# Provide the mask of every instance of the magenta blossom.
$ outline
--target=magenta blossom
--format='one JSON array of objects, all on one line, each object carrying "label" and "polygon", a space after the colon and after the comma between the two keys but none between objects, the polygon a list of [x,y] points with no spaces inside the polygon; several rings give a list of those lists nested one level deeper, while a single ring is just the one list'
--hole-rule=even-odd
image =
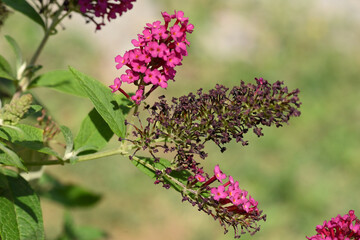
[{"label": "magenta blossom", "polygon": [[[117,0],[113,1],[109,0],[78,0],[78,4],[80,7],[80,12],[88,19],[96,24],[96,30],[100,30],[101,26],[105,26],[105,17],[109,21],[116,18],[122,16],[122,14],[129,10],[133,8],[133,4],[131,4],[137,0],[123,0],[119,1]],[[101,18],[101,22],[98,21],[97,18]]]},{"label": "magenta blossom", "polygon": [[135,101],[136,104],[139,104],[141,101],[143,97],[143,90],[141,89],[139,89],[135,92],[137,93],[130,98],[134,101]]},{"label": "magenta blossom", "polygon": [[207,179],[205,177],[200,174],[196,174],[198,175],[195,175],[195,179],[199,182],[203,182]]},{"label": "magenta blossom", "polygon": [[307,237],[308,240],[320,240],[322,239],[331,240],[335,239],[340,240],[360,240],[360,221],[355,214],[353,210],[350,210],[349,213],[343,216],[339,215],[329,221],[326,221],[321,225],[316,226],[316,230],[317,234],[311,237]]},{"label": "magenta blossom", "polygon": [[225,199],[228,195],[226,191],[225,192],[225,187],[221,185],[220,186],[216,188],[216,187],[211,189],[211,193],[212,193],[214,199],[218,201],[221,199]]},{"label": "magenta blossom", "polygon": [[[207,213],[220,221],[226,230],[226,225],[231,226],[235,229],[235,238],[240,237],[238,230],[239,226],[243,229],[245,229],[252,234],[259,230],[258,221],[265,220],[266,216],[258,208],[258,202],[244,190],[239,188],[239,182],[234,180],[230,175],[228,180],[224,185],[222,181],[228,177],[220,170],[219,164],[214,167],[214,176],[210,177],[210,178],[206,175],[208,179],[206,182],[202,174],[198,173],[193,177],[189,178],[188,186],[191,186],[199,195],[197,201],[199,209]],[[197,203],[186,197],[184,199],[189,201],[194,205]],[[216,186],[211,186],[216,182],[221,184]],[[242,235],[246,231],[241,231]],[[199,184],[199,182],[204,182],[203,184]],[[199,169],[200,173],[203,169]]]},{"label": "magenta blossom", "polygon": [[223,174],[219,167],[219,165],[216,165],[214,169],[214,174],[218,180],[222,183],[222,181],[224,178],[225,180],[227,176],[225,175],[227,174]]},{"label": "magenta blossom", "polygon": [[114,80],[114,84],[109,86],[112,90],[113,89],[112,91],[113,93],[117,91],[121,87],[121,83],[122,83],[120,79],[119,78],[115,78]]},{"label": "magenta blossom", "polygon": [[[227,209],[231,209],[238,212],[244,211],[247,213],[252,212],[256,212],[260,211],[257,208],[258,202],[253,199],[250,195],[248,197],[248,192],[239,188],[239,183],[234,181],[232,176],[229,176],[229,181],[223,185],[217,187],[211,188],[211,193],[214,200],[219,201],[220,199],[224,199],[228,197],[228,201],[225,202],[228,203],[232,202],[233,206],[226,207]],[[208,185],[217,180],[222,184],[222,180],[227,178],[225,174],[224,175],[217,164],[214,169],[214,177],[210,178],[204,185]],[[225,188],[229,186],[227,190]],[[236,206],[236,208],[233,207]]]},{"label": "magenta blossom", "polygon": [[[123,56],[119,55],[115,57],[116,68],[119,69],[126,65],[129,69],[119,78],[124,82],[136,85],[138,89],[142,89],[142,99],[135,102],[138,104],[148,96],[153,91],[158,87],[167,88],[169,80],[174,80],[176,72],[174,68],[182,64],[183,57],[188,55],[187,48],[190,44],[185,35],[193,31],[194,26],[188,22],[188,18],[185,19],[183,11],[176,11],[173,15],[163,12],[164,24],[160,21],[156,21],[151,24],[147,23],[141,34],[138,34],[138,38],[131,41],[135,48],[125,52]],[[150,86],[150,88],[146,93],[145,86]],[[170,24],[173,19],[173,24]],[[133,76],[130,81],[130,76]]]}]

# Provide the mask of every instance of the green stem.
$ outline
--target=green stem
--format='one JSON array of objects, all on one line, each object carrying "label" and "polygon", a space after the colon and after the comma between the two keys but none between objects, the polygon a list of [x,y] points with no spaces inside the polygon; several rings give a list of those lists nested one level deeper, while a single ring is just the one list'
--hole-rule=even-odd
[{"label": "green stem", "polygon": [[[175,178],[168,174],[163,171],[162,172],[165,176],[165,177],[169,179],[178,185],[183,188],[183,192],[185,193],[187,191],[192,193],[196,195],[198,194],[197,191],[187,188],[186,186]],[[160,170],[155,168],[155,167],[141,159],[133,155],[132,160],[135,161],[148,168],[155,172],[155,171]]]},{"label": "green stem", "polygon": [[110,150],[87,155],[79,156],[78,162],[93,160],[98,158],[102,158],[105,157],[120,154],[118,155],[127,156],[130,154],[128,152],[121,148],[116,148],[118,149],[114,149]]},{"label": "green stem", "polygon": [[45,33],[45,34],[37,49],[36,50],[29,63],[29,66],[33,66],[37,60],[46,43],[50,36],[51,31],[50,30],[49,28]]},{"label": "green stem", "polygon": [[24,165],[29,166],[37,166],[54,165],[64,165],[65,163],[69,163],[69,161],[55,160],[45,160],[43,161],[37,161],[29,162],[25,162]]},{"label": "green stem", "polygon": [[49,28],[47,29],[43,38],[35,52],[29,63],[29,66],[33,66],[37,60],[45,45],[50,36],[51,35],[52,35],[55,30],[56,27],[69,13],[64,14],[63,16],[59,18],[59,17],[64,9],[64,6],[61,6],[58,10],[54,16],[51,24]]},{"label": "green stem", "polygon": [[[81,156],[78,157],[78,162],[80,162],[92,160],[104,157],[120,154],[120,155],[127,156],[130,154],[127,152],[122,148],[115,148],[117,149],[112,149],[107,151],[99,152],[92,154],[85,155]],[[30,166],[36,166],[55,165],[64,165],[70,163],[70,162],[69,158],[68,160],[52,160],[40,161],[26,162],[25,165]]]},{"label": "green stem", "polygon": [[16,99],[20,97],[21,93],[25,91],[30,83],[34,73],[31,69],[33,67],[34,67],[37,60],[49,38],[53,33],[56,29],[56,27],[65,17],[69,15],[70,12],[65,13],[64,15],[60,17],[64,9],[64,6],[61,6],[57,11],[52,19],[52,22],[50,26],[46,29],[45,34],[39,45],[36,50],[31,59],[28,65],[30,68],[30,72],[29,70],[26,75],[22,77],[19,83],[18,88],[12,99]]},{"label": "green stem", "polygon": [[[127,156],[131,155],[126,151],[122,145],[120,148],[112,149],[107,151],[99,152],[82,156],[79,156],[78,160],[76,161],[80,162],[92,160],[109,156],[118,155]],[[34,166],[55,165],[62,165],[69,164],[70,160],[48,160],[44,161],[40,161],[30,162],[25,163],[26,166]],[[189,192],[190,192],[196,195],[198,194],[197,191],[188,188],[182,183],[175,178],[168,174],[163,171],[164,178],[167,178],[182,188],[184,193]],[[143,160],[135,156],[133,156],[131,161],[135,161],[144,166],[155,172],[155,171],[160,170]]]}]

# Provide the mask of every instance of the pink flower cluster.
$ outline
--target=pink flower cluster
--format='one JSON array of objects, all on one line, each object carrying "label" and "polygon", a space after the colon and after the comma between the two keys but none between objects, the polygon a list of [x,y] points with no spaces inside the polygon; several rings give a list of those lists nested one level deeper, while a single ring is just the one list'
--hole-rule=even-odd
[{"label": "pink flower cluster", "polygon": [[[118,55],[115,59],[117,70],[125,66],[129,67],[121,77],[114,80],[114,84],[109,87],[114,91],[120,90],[122,82],[136,85],[138,88],[135,95],[130,98],[138,104],[150,94],[154,90],[158,87],[167,88],[168,80],[174,80],[176,72],[174,67],[182,64],[183,56],[187,56],[187,47],[190,44],[185,35],[192,32],[194,27],[184,16],[183,11],[175,11],[174,15],[170,15],[166,12],[161,12],[165,23],[162,25],[160,21],[156,21],[151,24],[148,23],[141,34],[138,34],[138,39],[131,40],[135,48],[125,52],[124,56]],[[150,90],[145,94],[145,86],[151,85]],[[173,24],[170,24],[173,18],[175,20]]]},{"label": "pink flower cluster", "polygon": [[[104,20],[106,17],[109,21],[116,18],[118,13],[119,17],[128,10],[132,9],[133,5],[132,2],[134,2],[137,0],[112,0],[114,1],[108,0],[78,0],[78,5],[80,6],[80,10],[85,16],[96,24],[96,30],[100,30],[102,25],[104,27]],[[98,17],[102,18],[101,24],[95,21],[94,17]]]},{"label": "pink flower cluster", "polygon": [[337,217],[333,218],[329,221],[324,221],[323,225],[318,225],[316,228],[317,234],[311,237],[307,237],[308,240],[360,240],[360,221],[354,213],[354,211],[350,209],[349,213],[343,216],[339,215]]},{"label": "pink flower cluster", "polygon": [[[239,182],[237,181],[235,182],[232,176],[229,176],[229,180],[223,184],[223,180],[227,178],[226,174],[222,173],[222,172],[217,164],[214,169],[214,176],[204,183],[204,186],[207,186],[217,180],[224,185],[216,187],[211,188],[211,193],[213,200],[218,201],[221,205],[225,207],[227,211],[235,213],[259,213],[259,209],[257,208],[258,202],[253,199],[248,193],[248,192],[239,188]],[[204,182],[205,178],[201,174],[197,174],[195,177],[198,182]]]}]

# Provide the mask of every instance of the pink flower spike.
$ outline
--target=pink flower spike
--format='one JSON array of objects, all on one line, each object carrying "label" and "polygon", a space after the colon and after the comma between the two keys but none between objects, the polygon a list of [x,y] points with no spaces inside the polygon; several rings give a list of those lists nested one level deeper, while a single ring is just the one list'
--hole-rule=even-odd
[{"label": "pink flower spike", "polygon": [[121,87],[122,81],[121,82],[120,78],[115,78],[114,80],[114,84],[109,86],[112,90],[113,88],[112,93],[113,93],[117,91]]},{"label": "pink flower spike", "polygon": [[223,199],[227,197],[227,193],[223,190],[225,190],[224,186],[221,185],[217,188],[213,188],[212,187],[211,192],[213,195],[214,200],[219,201],[221,199]]},{"label": "pink flower spike", "polygon": [[339,215],[329,221],[324,221],[323,225],[317,225],[316,230],[317,234],[311,237],[306,237],[307,239],[312,240],[318,240],[322,239],[331,240],[335,239],[344,240],[356,240],[360,239],[360,221],[355,215],[353,210],[350,210],[349,213],[343,216]]},{"label": "pink flower spike", "polygon": [[143,91],[144,90],[140,89],[136,91],[135,95],[134,95],[130,98],[134,101],[135,101],[136,104],[140,104],[140,103],[143,98]]},{"label": "pink flower spike", "polygon": [[220,165],[216,165],[214,169],[214,174],[218,180],[219,181],[222,183],[223,183],[222,180],[225,179],[226,179],[226,174],[223,174],[220,169],[219,166]]},{"label": "pink flower spike", "polygon": [[[133,5],[132,2],[137,0],[123,0],[119,1],[101,0],[96,1],[90,0],[78,0],[76,2],[87,21],[92,21],[96,26],[97,31],[102,28],[100,27],[105,25],[105,19],[109,20],[117,18],[115,17],[120,16],[128,10],[132,9]],[[102,19],[96,19],[100,17]]]},{"label": "pink flower spike", "polygon": [[[166,12],[162,12],[165,24],[161,21],[155,21],[152,23],[147,23],[140,34],[137,34],[137,38],[131,41],[135,48],[128,51],[122,56],[118,55],[115,59],[117,64],[115,68],[119,69],[125,65],[129,70],[120,77],[121,82],[126,82],[134,85],[139,89],[143,90],[143,98],[148,97],[157,87],[167,88],[168,84],[168,80],[174,80],[176,72],[174,67],[182,65],[183,57],[187,55],[187,48],[189,43],[186,38],[187,32],[187,28],[192,29],[188,22],[188,18],[184,18],[184,12],[175,10],[175,14],[171,15]],[[134,0],[78,0],[84,4],[88,4],[92,7],[96,1],[99,9],[98,13],[107,15],[111,18],[114,17],[113,13],[118,12],[113,9],[116,5],[115,2],[120,2],[124,4],[131,4]],[[145,87],[152,83],[151,89],[145,93]],[[174,24],[172,19],[174,19]]]},{"label": "pink flower spike", "polygon": [[198,175],[195,175],[196,180],[199,182],[204,182],[206,180],[205,177],[200,174],[196,174]]}]

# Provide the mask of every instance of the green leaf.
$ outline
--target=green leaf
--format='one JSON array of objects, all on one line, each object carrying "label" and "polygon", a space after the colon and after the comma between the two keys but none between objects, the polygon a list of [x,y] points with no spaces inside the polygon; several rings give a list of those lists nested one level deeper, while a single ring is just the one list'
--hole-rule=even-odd
[{"label": "green leaf", "polygon": [[4,139],[15,144],[41,152],[50,155],[55,156],[60,159],[61,159],[60,155],[49,147],[44,146],[43,141],[43,130],[29,125],[21,124],[16,124],[15,128],[20,129],[18,130],[12,128],[4,127],[0,127],[0,138]]},{"label": "green leaf", "polygon": [[39,105],[30,105],[30,107],[27,113],[26,112],[22,118],[23,118],[23,119],[28,117],[29,116],[38,112],[43,109],[43,107]]},{"label": "green leaf", "polygon": [[14,94],[16,92],[16,88],[15,85],[12,80],[11,80],[4,78],[0,77],[0,98],[3,98],[7,97],[11,99],[11,98]]},{"label": "green leaf", "polygon": [[[93,240],[106,239],[107,234],[106,233],[106,232],[100,229],[95,228],[90,226],[79,226],[74,229],[74,232],[77,240]],[[71,240],[75,238],[73,238],[68,239]]]},{"label": "green leaf", "polygon": [[83,146],[79,148],[75,151],[75,155],[77,156],[84,155],[92,153],[97,152],[99,147],[98,146],[90,145],[87,145]]},{"label": "green leaf", "polygon": [[67,70],[53,70],[55,71],[48,72],[38,77],[30,84],[29,88],[38,87],[48,87],[60,92],[70,94],[81,97],[86,97],[87,99],[87,94],[84,92],[79,83],[72,73]]},{"label": "green leaf", "polygon": [[101,199],[101,195],[94,193],[89,190],[79,186],[72,184],[63,184],[49,174],[45,174],[41,177],[40,182],[41,189],[37,192],[39,192],[40,196],[45,197],[61,204],[67,207],[89,207],[95,205]]},{"label": "green leaf", "polygon": [[93,150],[97,151],[104,147],[111,138],[113,136],[113,132],[108,125],[96,110],[97,109],[92,109],[82,122],[79,132],[75,139],[74,143],[75,147],[74,149],[78,151],[81,147],[88,146],[93,146],[96,148]]},{"label": "green leaf", "polygon": [[86,93],[90,99],[93,103],[97,111],[107,123],[114,133],[118,136],[123,138],[125,135],[125,131],[126,131],[124,115],[121,109],[121,104],[123,97],[112,93],[109,88],[104,85],[98,81],[93,79],[74,69],[70,67],[70,71],[76,76],[82,88]]},{"label": "green leaf", "polygon": [[43,20],[34,8],[24,0],[2,0],[5,4],[22,13],[40,25],[44,30],[46,29],[45,24]]},{"label": "green leaf", "polygon": [[4,57],[0,55],[0,78],[10,79],[11,80],[15,80],[15,77],[13,75],[12,70],[10,65]]},{"label": "green leaf", "polygon": [[12,166],[16,167],[25,171],[27,171],[27,169],[23,164],[23,162],[19,156],[14,152],[8,148],[0,142],[0,163],[8,166]]},{"label": "green leaf", "polygon": [[4,168],[0,168],[0,238],[3,240],[40,240],[44,239],[44,233],[42,216],[39,198],[23,178],[15,172]]},{"label": "green leaf", "polygon": [[159,162],[155,163],[153,158],[152,158],[137,156],[141,161],[137,161],[136,159],[133,159],[131,162],[140,170],[150,177],[155,179],[156,177],[155,171],[152,169],[148,167],[141,163],[143,162],[148,164],[159,170],[163,170],[167,168],[167,167],[171,167],[171,165],[170,161],[167,160],[162,158],[159,159]]},{"label": "green leaf", "polygon": [[[185,170],[180,170],[182,171],[172,171],[170,175],[170,176],[174,178],[180,182],[184,185],[188,184],[187,183],[188,178],[191,174],[191,173]],[[183,188],[174,182],[169,179],[170,178],[165,178],[165,179],[171,186],[172,187],[179,192],[182,192]],[[201,183],[197,183],[200,185],[201,185]]]},{"label": "green leaf", "polygon": [[87,226],[76,226],[69,212],[65,212],[64,217],[64,222],[63,231],[61,234],[57,239],[58,240],[75,240],[73,239],[80,240],[95,240],[102,239],[108,235],[103,231],[96,228],[91,227]]},{"label": "green leaf", "polygon": [[[60,129],[64,136],[66,145],[65,154],[65,156],[72,153],[74,143],[73,138],[73,136],[70,129],[68,127],[64,126],[60,126]],[[65,159],[67,158],[65,157],[64,157]]]},{"label": "green leaf", "polygon": [[11,36],[7,35],[5,35],[5,37],[8,42],[11,46],[15,54],[16,58],[16,70],[19,70],[23,63],[22,53],[20,48],[16,41]]}]

